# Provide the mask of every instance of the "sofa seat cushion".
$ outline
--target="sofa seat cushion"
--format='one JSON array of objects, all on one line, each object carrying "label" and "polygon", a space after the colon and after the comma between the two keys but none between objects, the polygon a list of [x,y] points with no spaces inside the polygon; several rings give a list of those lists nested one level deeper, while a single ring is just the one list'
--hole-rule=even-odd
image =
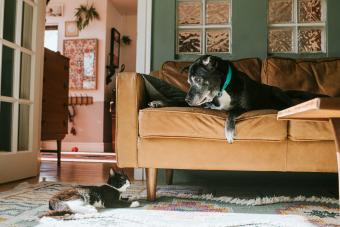
[{"label": "sofa seat cushion", "polygon": [[288,124],[288,136],[290,140],[297,141],[325,141],[334,140],[332,132],[330,125],[328,121],[314,121],[294,120],[290,120]]},{"label": "sofa seat cushion", "polygon": [[[167,107],[165,108],[147,108],[140,111],[139,116],[139,135],[142,137],[176,137],[199,138],[225,140],[224,131],[224,126],[227,113],[222,111],[199,108],[185,107]],[[287,139],[287,121],[276,121],[276,115],[277,111],[273,110],[258,110],[256,111],[251,111],[243,114],[237,118],[236,127],[236,135],[235,140],[258,140],[279,141]]]}]

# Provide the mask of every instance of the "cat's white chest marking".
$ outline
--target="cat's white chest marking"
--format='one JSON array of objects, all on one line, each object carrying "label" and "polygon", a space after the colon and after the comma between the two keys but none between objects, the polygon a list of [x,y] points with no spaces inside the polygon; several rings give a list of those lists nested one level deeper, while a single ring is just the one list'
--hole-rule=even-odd
[{"label": "cat's white chest marking", "polygon": [[94,206],[86,204],[84,201],[79,199],[79,200],[66,201],[67,206],[75,213],[85,214],[92,213],[97,213],[97,209]]},{"label": "cat's white chest marking", "polygon": [[226,111],[230,109],[231,107],[230,102],[231,104],[231,98],[229,94],[225,91],[223,91],[221,96],[217,98],[219,105],[219,106],[212,105],[211,108],[212,109],[220,110],[224,110]]},{"label": "cat's white chest marking", "polygon": [[130,188],[130,183],[127,179],[126,182],[121,188],[115,189],[118,190],[120,192],[125,192],[126,191],[129,186]]},{"label": "cat's white chest marking", "polygon": [[96,201],[93,205],[94,207],[99,208],[104,208],[104,206],[102,202],[100,201]]}]

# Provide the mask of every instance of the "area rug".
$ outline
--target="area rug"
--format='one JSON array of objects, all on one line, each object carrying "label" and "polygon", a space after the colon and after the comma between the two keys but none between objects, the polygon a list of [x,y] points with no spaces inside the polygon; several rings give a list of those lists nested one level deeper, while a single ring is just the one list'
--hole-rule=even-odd
[{"label": "area rug", "polygon": [[158,200],[153,203],[146,201],[146,189],[144,183],[134,183],[122,197],[133,200],[138,199],[142,206],[138,208],[101,210],[97,213],[92,215],[77,215],[58,220],[47,218],[39,219],[38,216],[48,210],[48,200],[56,192],[73,185],[54,182],[42,182],[36,185],[24,184],[10,191],[0,193],[0,226],[20,227],[25,226],[141,226],[264,226],[340,226],[340,213],[337,199],[333,198],[306,197],[302,196],[296,197],[269,197],[248,199],[228,197],[214,197],[207,188],[196,186],[159,186],[157,190]]},{"label": "area rug", "polygon": [[302,216],[288,215],[284,216],[276,215],[254,214],[244,214],[208,212],[189,212],[167,211],[151,211],[131,209],[117,209],[113,210],[108,210],[96,215],[76,215],[70,219],[62,220],[56,220],[52,218],[43,218],[38,226],[39,227],[52,227],[56,226],[61,227],[73,227],[82,226],[91,227],[108,226],[131,227],[145,226],[152,227],[168,227],[172,226],[187,227],[199,227],[203,226],[224,227],[245,226],[252,227],[297,227],[311,227],[315,225],[306,222]]}]

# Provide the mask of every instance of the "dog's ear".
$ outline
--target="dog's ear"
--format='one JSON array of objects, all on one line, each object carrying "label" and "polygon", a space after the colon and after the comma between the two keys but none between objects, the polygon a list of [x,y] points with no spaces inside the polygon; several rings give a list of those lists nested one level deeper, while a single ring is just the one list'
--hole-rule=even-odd
[{"label": "dog's ear", "polygon": [[208,55],[206,55],[202,57],[201,61],[204,66],[208,69],[210,70],[214,70],[217,66],[217,62],[214,56]]}]

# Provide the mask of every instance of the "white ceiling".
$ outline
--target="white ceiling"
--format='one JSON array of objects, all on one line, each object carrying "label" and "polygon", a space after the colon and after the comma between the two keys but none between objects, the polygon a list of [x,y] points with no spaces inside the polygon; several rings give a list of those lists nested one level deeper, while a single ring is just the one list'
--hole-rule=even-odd
[{"label": "white ceiling", "polygon": [[125,14],[137,14],[137,0],[111,0],[113,3],[115,7],[120,13]]}]

